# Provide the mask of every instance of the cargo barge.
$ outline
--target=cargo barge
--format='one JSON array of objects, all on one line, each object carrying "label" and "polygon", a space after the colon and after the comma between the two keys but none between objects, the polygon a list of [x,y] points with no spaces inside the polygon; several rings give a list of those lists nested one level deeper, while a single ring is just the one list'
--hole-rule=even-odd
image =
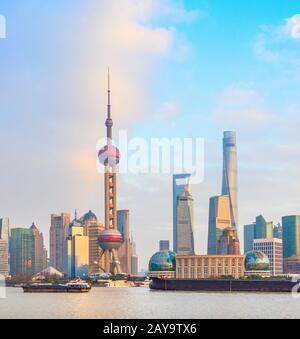
[{"label": "cargo barge", "polygon": [[82,282],[69,282],[71,283],[63,284],[59,284],[55,285],[51,284],[32,284],[24,285],[22,286],[24,293],[87,293],[91,291],[91,287],[88,283]]},{"label": "cargo barge", "polygon": [[153,278],[149,287],[153,290],[176,291],[222,292],[250,292],[279,293],[290,293],[294,290],[292,289],[297,286],[297,282],[293,282],[288,280],[193,280],[173,279],[169,279]]}]

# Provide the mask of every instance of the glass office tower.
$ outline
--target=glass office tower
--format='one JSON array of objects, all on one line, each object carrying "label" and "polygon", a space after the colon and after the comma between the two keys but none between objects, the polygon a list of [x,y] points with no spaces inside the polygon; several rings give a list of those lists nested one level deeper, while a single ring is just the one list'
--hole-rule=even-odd
[{"label": "glass office tower", "polygon": [[10,272],[13,277],[19,274],[26,274],[33,275],[35,268],[35,241],[31,229],[26,229],[19,228],[11,230],[10,247]]},{"label": "glass office tower", "polygon": [[273,238],[273,226],[274,228],[273,222],[267,222],[263,216],[261,215],[256,218],[255,235],[255,239],[269,239]]},{"label": "glass office tower", "polygon": [[300,256],[300,216],[285,216],[287,217],[283,217],[282,221],[283,231],[283,257],[285,258],[289,258],[293,257]]},{"label": "glass office tower", "polygon": [[191,193],[192,195],[190,182],[191,174],[179,174],[173,176],[173,248],[175,253],[177,253],[178,247],[178,232],[177,227],[178,229],[177,214],[177,210],[178,198],[183,195],[184,191],[188,191],[191,196]]},{"label": "glass office tower", "polygon": [[188,189],[185,190],[181,196],[178,197],[177,202],[177,214],[176,218],[177,222],[176,231],[176,249],[175,253],[179,255],[195,255],[194,242],[194,216],[193,205],[194,201]]},{"label": "glass office tower", "polygon": [[244,253],[246,254],[251,251],[253,251],[253,242],[255,238],[255,231],[256,225],[254,222],[253,224],[245,225],[244,228]]}]

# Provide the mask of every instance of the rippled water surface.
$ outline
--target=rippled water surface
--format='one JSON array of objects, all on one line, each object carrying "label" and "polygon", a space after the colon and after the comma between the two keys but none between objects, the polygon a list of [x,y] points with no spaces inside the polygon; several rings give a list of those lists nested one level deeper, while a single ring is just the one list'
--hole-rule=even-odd
[{"label": "rippled water surface", "polygon": [[196,319],[207,318],[300,318],[300,299],[294,299],[291,294],[281,294],[211,293],[177,292],[168,292],[152,291],[142,288],[129,288],[125,289],[95,288],[88,294],[24,294],[21,288],[6,288],[7,299],[0,299],[0,318],[97,318],[169,318],[183,319],[188,318]]}]

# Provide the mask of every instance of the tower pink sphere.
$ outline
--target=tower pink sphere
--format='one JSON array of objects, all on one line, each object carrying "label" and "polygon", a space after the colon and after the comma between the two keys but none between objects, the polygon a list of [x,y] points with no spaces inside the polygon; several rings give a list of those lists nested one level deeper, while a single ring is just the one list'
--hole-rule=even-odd
[{"label": "tower pink sphere", "polygon": [[98,156],[99,160],[101,164],[105,165],[109,164],[110,165],[115,165],[119,164],[120,160],[120,152],[118,148],[112,145],[106,145],[99,151]]}]

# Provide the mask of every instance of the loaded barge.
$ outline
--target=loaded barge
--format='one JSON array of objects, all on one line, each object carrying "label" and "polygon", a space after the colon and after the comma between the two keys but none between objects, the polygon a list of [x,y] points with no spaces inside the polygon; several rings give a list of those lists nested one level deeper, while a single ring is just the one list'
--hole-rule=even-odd
[{"label": "loaded barge", "polygon": [[34,284],[22,285],[24,293],[87,293],[91,291],[91,287],[88,283],[84,282],[69,282],[71,283],[63,284],[59,284],[55,285],[51,284]]},{"label": "loaded barge", "polygon": [[195,280],[173,279],[152,278],[150,286],[151,290],[178,291],[222,292],[243,292],[286,293],[291,293],[296,286],[297,286],[297,282],[294,282],[286,280]]}]

